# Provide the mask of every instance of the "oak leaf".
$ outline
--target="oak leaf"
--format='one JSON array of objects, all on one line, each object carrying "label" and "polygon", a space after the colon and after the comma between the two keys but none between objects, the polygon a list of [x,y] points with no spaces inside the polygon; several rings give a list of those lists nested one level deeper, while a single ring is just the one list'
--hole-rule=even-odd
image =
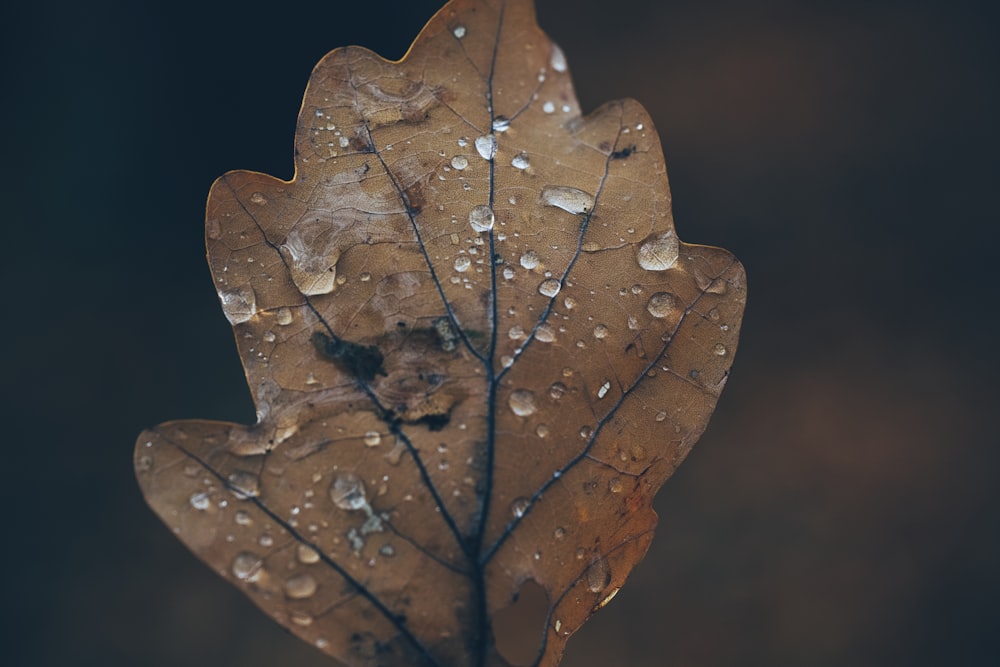
[{"label": "oak leaf", "polygon": [[[615,594],[647,549],[657,520],[650,501],[702,432],[728,376],[746,295],[742,266],[725,250],[681,243],[675,234],[661,145],[647,112],[635,101],[616,101],[582,118],[563,53],[537,28],[530,0],[453,0],[430,21],[401,62],[389,62],[360,47],[336,49],[319,62],[308,84],[295,137],[295,177],[288,183],[259,173],[229,172],[212,186],[206,217],[207,254],[223,310],[232,326],[259,417],[254,425],[199,421],[170,421],[140,435],[134,456],[138,479],[149,504],[188,547],[292,633],[351,666],[557,665],[568,637]],[[496,622],[522,592],[536,598],[537,634],[528,651],[497,639]]]}]

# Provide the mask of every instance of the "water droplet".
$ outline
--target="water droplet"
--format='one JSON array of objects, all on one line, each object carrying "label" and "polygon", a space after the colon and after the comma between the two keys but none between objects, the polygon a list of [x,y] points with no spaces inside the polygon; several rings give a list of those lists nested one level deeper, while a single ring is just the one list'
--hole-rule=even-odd
[{"label": "water droplet", "polygon": [[466,169],[468,166],[468,160],[465,156],[459,155],[452,158],[451,162],[451,166],[455,169],[460,171]]},{"label": "water droplet", "polygon": [[555,279],[547,279],[538,285],[538,291],[543,295],[549,297],[555,297],[561,289],[561,285],[559,281]]},{"label": "water droplet", "polygon": [[495,217],[494,212],[490,206],[486,205],[477,205],[470,211],[469,218],[470,225],[474,231],[479,232],[489,231],[493,228],[495,221]]},{"label": "water droplet", "polygon": [[508,266],[503,269],[503,276],[505,280],[512,280],[515,276],[515,272],[513,268]]},{"label": "water droplet", "polygon": [[259,486],[260,481],[257,475],[248,471],[237,470],[231,473],[227,479],[230,490],[240,499],[244,499],[258,496],[260,492]]},{"label": "water droplet", "polygon": [[661,410],[656,414],[655,419],[656,422],[660,422],[664,421],[667,417],[668,416],[666,411]]},{"label": "water droplet", "polygon": [[204,492],[196,492],[190,496],[189,501],[192,507],[197,510],[203,511],[209,508],[210,504],[210,500],[208,494]]},{"label": "water droplet", "polygon": [[550,431],[549,427],[544,424],[539,424],[536,429],[536,433],[538,437],[543,438],[547,437],[549,435]]},{"label": "water droplet", "polygon": [[375,431],[369,431],[365,433],[363,440],[365,445],[369,447],[373,447],[378,446],[381,442],[381,436],[379,432]]},{"label": "water droplet", "polygon": [[550,101],[546,101],[543,105],[543,112],[547,114],[554,113],[555,109],[554,103]]},{"label": "water droplet", "polygon": [[276,338],[275,334],[271,331],[268,331],[263,334],[263,340],[266,342],[274,342]]},{"label": "water droplet", "polygon": [[608,487],[610,492],[617,494],[623,492],[624,486],[620,477],[615,477],[608,481]]},{"label": "water droplet", "polygon": [[241,580],[247,580],[252,582],[258,579],[263,567],[262,559],[255,554],[248,552],[242,552],[235,557],[231,567],[232,574],[237,578]]},{"label": "water droplet", "polygon": [[539,341],[545,343],[550,343],[554,341],[556,337],[554,328],[547,324],[540,324],[535,332],[535,338]]},{"label": "water droplet", "polygon": [[471,260],[468,256],[460,255],[454,261],[454,267],[456,271],[461,272],[465,272],[470,268],[471,264]]},{"label": "water droplet", "polygon": [[610,381],[605,381],[598,390],[597,395],[599,399],[603,398],[611,388],[611,384]]},{"label": "water droplet", "polygon": [[530,250],[520,256],[520,263],[523,268],[531,270],[537,267],[540,261],[539,257],[535,251]]},{"label": "water droplet", "polygon": [[276,321],[277,325],[286,326],[292,323],[293,317],[292,311],[286,307],[280,307],[276,313]]},{"label": "water droplet", "polygon": [[258,541],[259,544],[264,547],[271,547],[274,542],[273,538],[270,534],[264,533],[266,534],[261,535]]},{"label": "water droplet", "polygon": [[267,198],[260,192],[253,192],[250,197],[250,202],[256,205],[262,206],[267,204],[268,202]]},{"label": "water droplet", "polygon": [[510,119],[504,116],[499,116],[492,122],[492,128],[494,132],[504,132],[508,130],[511,122]]},{"label": "water droplet", "polygon": [[553,45],[550,57],[550,64],[553,70],[561,73],[567,71],[567,62],[564,54],[560,47]]},{"label": "water droplet", "polygon": [[284,589],[286,596],[292,599],[303,599],[308,598],[315,594],[317,587],[316,579],[308,574],[302,574],[291,577],[285,581]]},{"label": "water droplet", "polygon": [[713,351],[717,356],[725,356],[728,352],[726,347],[723,344],[719,343],[714,346]]},{"label": "water droplet", "polygon": [[249,526],[253,524],[253,520],[250,514],[245,511],[241,510],[236,512],[234,519],[237,524],[243,526]]},{"label": "water droplet", "polygon": [[518,340],[524,337],[525,333],[523,328],[519,325],[514,325],[509,329],[508,333],[508,337],[513,340]]},{"label": "water droplet", "polygon": [[523,417],[527,417],[534,413],[536,409],[534,393],[529,390],[524,389],[520,389],[512,392],[509,397],[508,402],[510,408],[515,415]]},{"label": "water droplet", "polygon": [[588,590],[595,593],[603,591],[611,582],[611,571],[607,559],[602,557],[594,561],[588,569],[586,574]]},{"label": "water droplet", "polygon": [[347,136],[342,136],[338,138],[338,143],[341,148],[346,148],[350,145],[350,141]]},{"label": "water droplet", "polygon": [[559,400],[567,393],[567,386],[560,382],[556,382],[550,386],[549,393],[552,399]]},{"label": "water droplet", "polygon": [[642,268],[653,271],[661,271],[669,269],[675,265],[679,255],[679,242],[677,236],[671,229],[664,233],[651,235],[642,242],[637,253],[637,261]]},{"label": "water droplet", "polygon": [[307,224],[301,224],[290,231],[280,249],[288,261],[290,273],[293,281],[303,295],[317,295],[326,294],[334,290],[336,285],[336,265],[340,255],[340,251],[331,238],[333,228],[328,221],[317,221]]},{"label": "water droplet", "polygon": [[574,214],[586,213],[593,209],[594,203],[594,196],[577,188],[566,186],[547,186],[543,189],[541,197],[544,204],[558,208]]},{"label": "water droplet", "polygon": [[522,518],[530,505],[529,499],[521,497],[514,500],[511,505],[511,513],[516,518]]},{"label": "water droplet", "polygon": [[585,425],[580,428],[579,434],[582,439],[589,439],[593,433],[593,429],[587,425]]},{"label": "water droplet", "polygon": [[395,550],[393,546],[389,544],[384,544],[379,550],[380,554],[387,557],[391,557],[395,555]]},{"label": "water droplet", "polygon": [[466,34],[466,29],[463,25],[459,25],[454,28],[452,32],[457,39],[462,39]]},{"label": "water droplet", "polygon": [[494,134],[489,134],[478,137],[475,141],[475,147],[482,158],[488,160],[492,160],[496,153],[497,146],[496,142],[496,138]]},{"label": "water droplet", "polygon": [[512,159],[511,164],[514,167],[521,170],[527,169],[530,166],[528,158],[526,154],[522,152],[517,155]]},{"label": "water droplet", "polygon": [[235,325],[246,322],[256,314],[256,296],[254,291],[248,284],[236,289],[218,292],[224,314],[231,324]]},{"label": "water droplet", "polygon": [[336,506],[346,510],[358,510],[368,506],[364,483],[357,475],[350,473],[341,473],[335,480],[330,489],[330,496]]},{"label": "water droplet", "polygon": [[677,301],[675,296],[666,292],[659,292],[652,295],[647,305],[647,309],[652,316],[656,318],[664,318],[668,316],[675,310]]},{"label": "water droplet", "polygon": [[604,324],[598,324],[593,331],[593,336],[598,339],[602,339],[606,338],[609,332],[608,327]]},{"label": "water droplet", "polygon": [[313,623],[313,617],[306,613],[299,611],[292,611],[289,617],[291,621],[295,624],[302,627],[307,627]]},{"label": "water droplet", "polygon": [[314,564],[320,561],[320,554],[316,549],[309,545],[300,543],[297,548],[297,557],[300,562],[304,564]]}]

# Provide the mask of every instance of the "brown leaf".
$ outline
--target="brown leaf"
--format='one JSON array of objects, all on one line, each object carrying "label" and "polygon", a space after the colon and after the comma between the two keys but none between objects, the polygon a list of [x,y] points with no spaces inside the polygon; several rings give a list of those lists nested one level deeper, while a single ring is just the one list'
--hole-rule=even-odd
[{"label": "brown leaf", "polygon": [[[745,300],[744,269],[727,251],[680,243],[675,235],[661,145],[649,117],[635,101],[612,102],[582,119],[562,53],[536,26],[530,0],[454,0],[429,22],[403,61],[393,63],[357,46],[333,51],[316,67],[307,89],[296,135],[296,174],[289,183],[251,172],[230,172],[213,185],[207,209],[207,252],[223,309],[232,325],[259,416],[254,426],[202,421],[169,422],[141,435],[134,455],[138,477],[148,502],[189,548],[293,633],[349,665],[556,665],[569,635],[616,593],[649,544],[656,521],[650,500],[700,435],[727,379]],[[528,649],[502,638],[494,619],[536,619]]]}]

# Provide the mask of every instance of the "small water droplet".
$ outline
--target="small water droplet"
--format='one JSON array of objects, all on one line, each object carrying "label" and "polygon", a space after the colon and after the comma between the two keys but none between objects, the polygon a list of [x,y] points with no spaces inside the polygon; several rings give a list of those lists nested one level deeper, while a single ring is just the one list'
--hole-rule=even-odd
[{"label": "small water droplet", "polygon": [[555,109],[555,104],[551,101],[546,101],[543,105],[542,109],[544,113],[549,114],[554,113]]},{"label": "small water droplet", "polygon": [[275,334],[271,331],[268,331],[263,334],[263,340],[266,342],[274,342],[276,338]]},{"label": "small water droplet", "polygon": [[726,347],[723,344],[719,343],[714,346],[713,351],[717,356],[725,356],[728,352]]},{"label": "small water droplet", "polygon": [[258,541],[260,545],[266,548],[272,546],[274,542],[273,537],[269,534],[266,533],[261,535]]},{"label": "small water droplet", "polygon": [[547,279],[540,283],[537,290],[543,295],[549,297],[555,297],[559,292],[561,288],[560,281],[555,279]]},{"label": "small water droplet", "polygon": [[210,500],[208,494],[204,492],[196,492],[190,496],[189,501],[191,506],[196,510],[203,511],[209,508],[210,504]]},{"label": "small water droplet", "polygon": [[593,209],[594,203],[594,196],[575,187],[565,186],[547,186],[542,191],[541,200],[546,205],[556,207],[574,214],[586,213]]},{"label": "small water droplet", "polygon": [[308,574],[302,574],[291,577],[285,581],[284,589],[286,596],[292,599],[303,599],[308,598],[315,594],[317,587],[316,579]]},{"label": "small water droplet", "polygon": [[610,389],[611,385],[610,381],[605,381],[598,390],[597,395],[599,399],[604,397]]},{"label": "small water droplet", "polygon": [[608,327],[604,324],[598,324],[593,331],[593,336],[598,339],[602,339],[606,338],[609,332]]},{"label": "small water droplet", "polygon": [[655,417],[655,421],[660,422],[664,421],[667,417],[668,416],[666,411],[661,410],[657,413]]},{"label": "small water droplet", "polygon": [[379,550],[380,554],[387,557],[391,557],[395,555],[396,552],[394,548],[391,544],[384,544]]},{"label": "small water droplet", "polygon": [[497,145],[495,135],[491,134],[476,137],[475,144],[477,151],[483,159],[492,160],[496,153]]},{"label": "small water droplet", "polygon": [[554,341],[556,337],[554,328],[547,324],[540,324],[535,332],[535,338],[539,341],[545,343],[550,343]]},{"label": "small water droplet", "polygon": [[504,132],[508,130],[511,122],[510,119],[504,116],[499,116],[493,120],[492,126],[493,132]]},{"label": "small water droplet", "polygon": [[468,166],[468,159],[464,156],[458,155],[453,157],[451,161],[451,166],[455,169],[460,171],[466,169]]},{"label": "small water droplet", "polygon": [[522,518],[530,505],[529,499],[521,497],[514,500],[511,505],[511,513],[516,518]]},{"label": "small water droplet", "polygon": [[247,471],[238,470],[231,473],[227,479],[228,485],[231,491],[240,499],[244,499],[258,496],[260,492],[259,486],[260,482],[259,477],[254,473]]},{"label": "small water droplet", "polygon": [[358,476],[352,473],[343,473],[338,475],[330,488],[330,497],[337,507],[347,510],[359,510],[368,506],[364,483]]},{"label": "small water droplet", "polygon": [[647,305],[648,312],[655,318],[664,318],[670,315],[676,308],[677,301],[675,296],[666,292],[659,292],[652,295]]},{"label": "small water droplet", "polygon": [[456,271],[461,272],[465,272],[470,268],[471,264],[471,260],[468,256],[460,255],[454,261],[454,267]]},{"label": "small water droplet", "polygon": [[517,155],[512,159],[511,164],[514,167],[521,170],[527,169],[530,165],[528,158],[526,154],[522,152]]},{"label": "small water droplet", "polygon": [[250,514],[245,511],[241,510],[236,512],[234,519],[237,524],[243,526],[249,526],[253,524],[253,520]]},{"label": "small water droplet", "polygon": [[457,39],[462,39],[466,34],[466,29],[463,25],[459,25],[454,28],[452,32]]},{"label": "small water droplet", "polygon": [[235,325],[246,322],[256,314],[256,294],[248,284],[233,290],[220,291],[219,296],[224,314],[231,324]]},{"label": "small water droplet", "polygon": [[536,411],[535,399],[533,391],[524,389],[520,389],[512,392],[509,397],[508,402],[510,408],[513,413],[518,416],[525,417],[529,416]]},{"label": "small water droplet", "polygon": [[307,627],[312,624],[314,620],[313,617],[306,613],[299,611],[293,611],[289,616],[291,621],[295,624],[302,627]]},{"label": "small water droplet", "polygon": [[491,230],[494,226],[495,220],[494,210],[488,205],[477,205],[470,211],[469,218],[470,225],[475,232],[483,232]]},{"label": "small water droplet", "polygon": [[589,425],[585,425],[580,428],[579,434],[582,439],[589,439],[594,431]]},{"label": "small water droplet", "polygon": [[237,578],[241,580],[247,580],[252,582],[257,580],[263,568],[263,564],[261,558],[255,554],[248,552],[242,552],[235,557],[231,567],[232,574]]},{"label": "small water droplet", "polygon": [[562,398],[567,392],[567,386],[560,382],[556,382],[550,386],[549,394],[552,399],[558,400]]},{"label": "small water droplet", "polygon": [[503,269],[503,276],[505,280],[512,280],[515,276],[515,272],[513,268],[508,266]]},{"label": "small water droplet", "polygon": [[522,267],[526,269],[531,270],[535,268],[539,265],[540,261],[539,257],[534,250],[530,250],[522,254],[519,261]]},{"label": "small water droplet", "polygon": [[293,317],[292,311],[286,307],[280,307],[276,313],[275,321],[279,325],[286,326],[292,323]]},{"label": "small water droplet", "polygon": [[539,424],[536,429],[536,433],[538,437],[543,438],[548,437],[550,430],[548,426],[544,424]]},{"label": "small water droplet", "polygon": [[620,477],[615,477],[608,481],[608,487],[610,492],[617,494],[622,492],[624,488],[623,482]]},{"label": "small water droplet", "polygon": [[373,447],[378,446],[381,442],[381,434],[376,431],[369,431],[365,433],[363,440],[365,445],[369,447]]},{"label": "small water droplet", "polygon": [[604,590],[611,582],[611,571],[607,559],[602,557],[594,561],[588,569],[586,574],[588,590],[594,593],[598,593]]},{"label": "small water droplet", "polygon": [[320,561],[320,553],[314,548],[307,544],[299,544],[297,548],[297,557],[300,562],[304,564],[314,564]]},{"label": "small water droplet", "polygon": [[567,62],[564,54],[560,47],[556,45],[553,45],[550,57],[550,64],[553,70],[561,73],[567,71]]},{"label": "small water droplet", "polygon": [[663,233],[651,235],[642,242],[637,253],[637,261],[642,268],[653,271],[661,271],[669,269],[675,265],[679,255],[679,242],[677,236],[671,229]]},{"label": "small water droplet", "polygon": [[513,340],[518,340],[524,337],[525,333],[523,328],[519,325],[514,325],[509,329],[508,333],[508,337]]},{"label": "small water droplet", "polygon": [[259,192],[253,192],[250,197],[250,202],[256,205],[262,206],[267,205],[268,201],[266,197],[263,193]]}]

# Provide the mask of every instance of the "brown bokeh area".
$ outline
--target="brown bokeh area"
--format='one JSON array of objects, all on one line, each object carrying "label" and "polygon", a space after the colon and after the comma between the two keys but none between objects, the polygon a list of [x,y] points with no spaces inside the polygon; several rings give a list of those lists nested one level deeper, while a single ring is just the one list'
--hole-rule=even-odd
[{"label": "brown bokeh area", "polygon": [[[733,374],[707,432],[656,501],[661,524],[649,554],[617,597],[570,641],[566,667],[993,665],[1000,661],[995,598],[1000,594],[996,426],[997,306],[998,49],[995,9],[987,2],[873,1],[681,2],[538,0],[540,23],[566,52],[584,110],[626,95],[647,106],[663,139],[679,235],[684,241],[725,246],[744,261],[750,296]],[[287,634],[185,551],[144,505],[130,469],[133,439],[144,428],[172,418],[253,419],[231,335],[203,260],[203,203],[214,177],[240,167],[289,178],[294,121],[311,66],[336,45],[361,44],[395,59],[438,5],[424,1],[380,7],[217,2],[149,7],[101,0],[86,6],[63,4],[4,8],[0,23],[5,95],[3,193],[6,227],[3,404],[6,591],[3,663],[12,665],[317,666],[331,663]]]}]

